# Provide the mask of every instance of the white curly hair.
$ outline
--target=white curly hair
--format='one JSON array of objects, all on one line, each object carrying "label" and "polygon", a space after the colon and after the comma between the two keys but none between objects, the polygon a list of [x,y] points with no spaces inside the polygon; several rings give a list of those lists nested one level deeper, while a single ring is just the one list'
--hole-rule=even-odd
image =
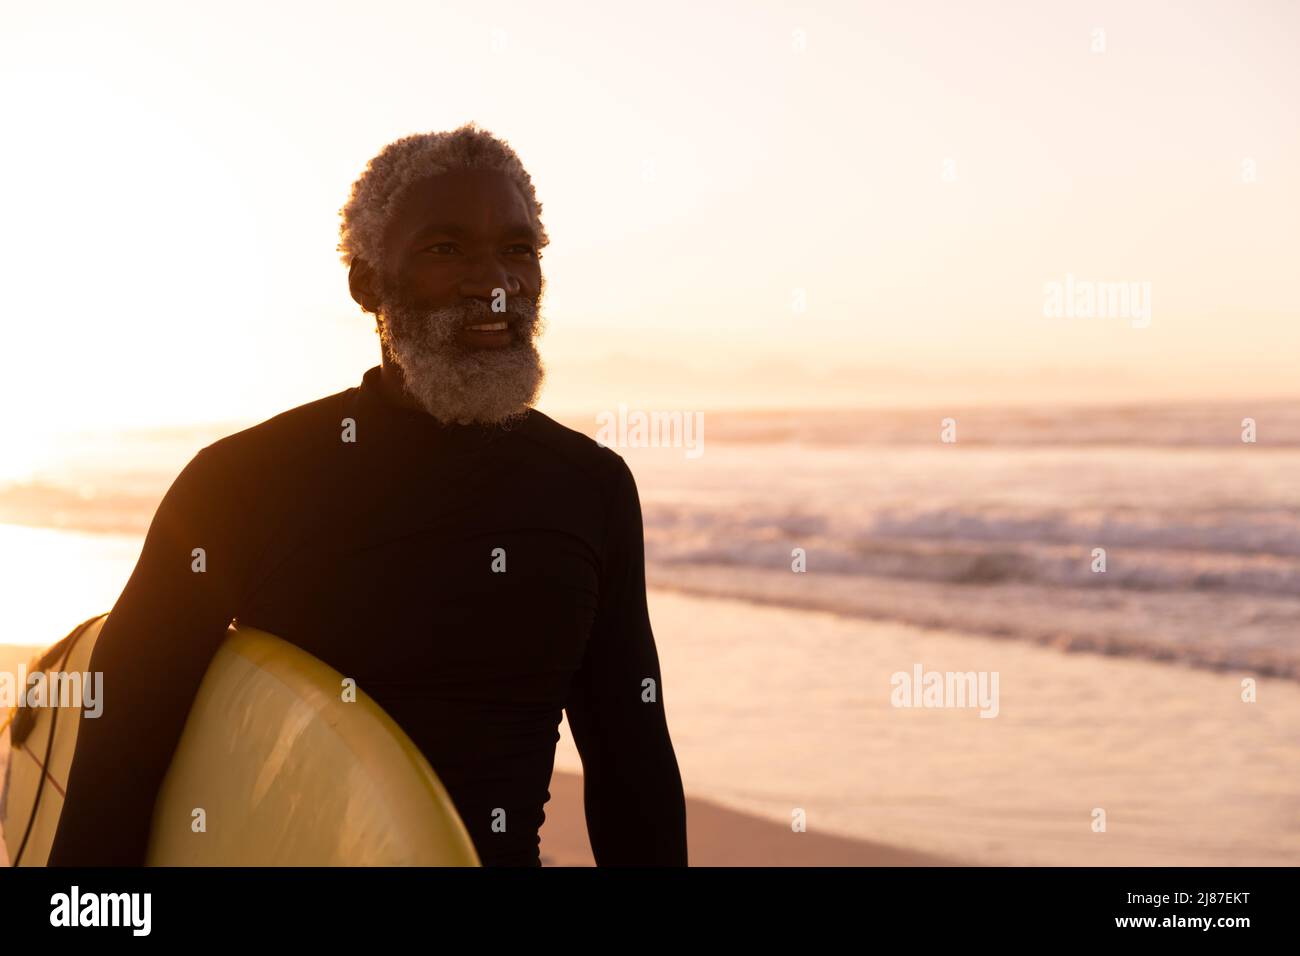
[{"label": "white curly hair", "polygon": [[383,243],[383,232],[407,187],[418,181],[455,169],[491,168],[503,171],[513,180],[531,207],[533,224],[537,228],[539,249],[550,242],[541,221],[542,204],[538,201],[532,180],[516,153],[506,142],[471,121],[452,131],[412,134],[389,143],[370,161],[362,175],[353,183],[348,201],[341,209],[340,241],[338,247],[341,262],[348,267],[357,256],[383,272],[388,270],[387,252]]}]

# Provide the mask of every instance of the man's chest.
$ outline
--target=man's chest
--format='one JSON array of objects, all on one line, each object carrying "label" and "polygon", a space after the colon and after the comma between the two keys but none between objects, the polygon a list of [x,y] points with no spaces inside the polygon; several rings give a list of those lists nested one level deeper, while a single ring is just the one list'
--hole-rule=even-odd
[{"label": "man's chest", "polygon": [[259,585],[242,619],[292,640],[345,668],[372,673],[378,660],[384,672],[399,675],[409,668],[414,672],[467,678],[492,673],[572,672],[580,665],[599,601],[599,559],[592,542],[581,532],[553,527],[508,527],[452,520],[379,541],[341,543],[318,540],[286,554],[272,574]]}]

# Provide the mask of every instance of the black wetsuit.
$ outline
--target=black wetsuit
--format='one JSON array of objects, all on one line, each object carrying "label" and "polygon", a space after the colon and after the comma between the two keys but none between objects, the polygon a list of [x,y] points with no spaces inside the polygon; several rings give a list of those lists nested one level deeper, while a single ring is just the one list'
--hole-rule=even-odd
[{"label": "black wetsuit", "polygon": [[[448,790],[485,865],[540,865],[539,840],[563,708],[582,758],[587,822],[597,864],[687,864],[684,790],[665,719],[662,678],[646,605],[641,509],[634,479],[621,456],[535,410],[514,427],[444,426],[428,414],[394,405],[380,392],[378,365],[355,387],[296,408],[204,447],[185,467],[158,507],[137,565],[99,637],[90,667],[104,674],[104,712],[82,723],[50,865],[142,865],[154,803],[203,673],[233,620],[272,632],[325,661],[375,699],[419,746]],[[207,570],[194,572],[195,549],[202,548]],[[506,812],[504,832],[492,824],[498,807]]]}]

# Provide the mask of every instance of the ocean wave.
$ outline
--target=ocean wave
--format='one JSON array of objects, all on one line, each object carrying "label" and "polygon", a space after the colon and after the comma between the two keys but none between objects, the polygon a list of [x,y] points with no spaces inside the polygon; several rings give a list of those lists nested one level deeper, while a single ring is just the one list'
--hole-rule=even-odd
[{"label": "ocean wave", "polygon": [[836,523],[829,515],[786,510],[738,515],[669,505],[646,509],[646,547],[648,559],[665,564],[708,564],[775,569],[790,568],[793,548],[804,548],[809,567],[839,574],[961,584],[1017,582],[1089,589],[1107,588],[1290,595],[1300,596],[1300,524],[1291,512],[1225,516],[1205,515],[1161,516],[1142,514],[1096,516],[1056,513],[1035,515],[979,514],[949,510],[936,512],[882,513]]},{"label": "ocean wave", "polygon": [[1300,681],[1300,599],[1273,596],[1179,592],[1132,592],[1036,586],[1004,581],[972,587],[929,581],[895,580],[813,571],[807,573],[712,564],[678,565],[651,564],[646,571],[649,585],[688,593],[904,623],[919,627],[1023,641],[1069,652],[1086,652],[1181,664],[1220,671],[1235,670],[1246,676],[1271,676]]}]

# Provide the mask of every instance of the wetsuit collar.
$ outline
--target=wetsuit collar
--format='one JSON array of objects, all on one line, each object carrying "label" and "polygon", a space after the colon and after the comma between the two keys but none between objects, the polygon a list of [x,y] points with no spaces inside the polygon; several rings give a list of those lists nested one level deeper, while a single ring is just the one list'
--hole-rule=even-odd
[{"label": "wetsuit collar", "polygon": [[448,427],[435,417],[427,413],[393,403],[384,392],[382,386],[382,366],[377,365],[365,371],[358,393],[361,408],[384,418],[434,430],[442,431]]},{"label": "wetsuit collar", "polygon": [[[382,366],[376,365],[367,370],[358,389],[359,408],[363,414],[368,412],[386,421],[438,435],[479,435],[486,436],[521,427],[517,422],[509,429],[503,429],[499,426],[486,424],[465,424],[444,423],[431,414],[393,403],[383,391],[381,379]],[[533,415],[530,408],[529,419]]]}]

